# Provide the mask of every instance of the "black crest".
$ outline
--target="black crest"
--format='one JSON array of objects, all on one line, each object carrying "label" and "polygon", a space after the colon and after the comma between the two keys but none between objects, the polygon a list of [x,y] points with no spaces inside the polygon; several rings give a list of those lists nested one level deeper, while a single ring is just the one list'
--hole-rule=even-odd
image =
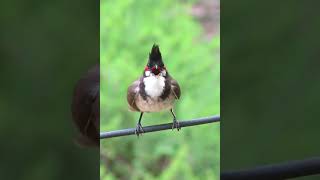
[{"label": "black crest", "polygon": [[156,65],[160,66],[164,66],[164,62],[163,64],[161,53],[158,45],[154,44],[152,47],[150,54],[149,52],[149,57],[148,66],[151,66],[149,67]]}]

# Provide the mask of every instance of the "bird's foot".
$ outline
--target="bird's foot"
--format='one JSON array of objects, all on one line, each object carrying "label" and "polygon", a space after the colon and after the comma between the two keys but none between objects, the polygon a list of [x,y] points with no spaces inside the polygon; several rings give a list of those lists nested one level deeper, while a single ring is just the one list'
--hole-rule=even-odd
[{"label": "bird's foot", "polygon": [[178,131],[181,129],[181,128],[179,123],[180,122],[175,119],[173,119],[172,131],[175,127]]},{"label": "bird's foot", "polygon": [[145,132],[144,131],[141,124],[139,122],[136,126],[135,133],[137,136],[137,137],[141,136],[139,135]]}]

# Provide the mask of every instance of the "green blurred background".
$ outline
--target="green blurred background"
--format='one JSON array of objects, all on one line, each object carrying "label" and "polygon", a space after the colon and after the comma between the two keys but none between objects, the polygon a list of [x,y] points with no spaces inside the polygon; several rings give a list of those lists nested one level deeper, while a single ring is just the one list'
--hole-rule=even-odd
[{"label": "green blurred background", "polygon": [[[175,109],[178,119],[183,120],[220,114],[220,61],[219,52],[220,48],[219,27],[219,1],[173,1],[169,0],[157,1],[144,0],[138,1],[129,0],[115,1],[108,0],[100,2],[100,52],[101,74],[101,116],[100,131],[107,131],[135,127],[139,116],[138,112],[129,112],[126,100],[127,87],[136,79],[141,76],[153,43],[159,44],[163,56],[164,62],[172,76],[179,81],[182,91],[182,98],[176,104]],[[213,124],[184,128],[180,132],[174,131],[165,131],[146,134],[139,138],[132,136],[102,140],[101,145],[100,177],[104,180],[113,179],[219,179],[220,159],[220,123]],[[159,112],[161,113],[145,114],[142,121],[142,126],[172,122],[172,115],[168,112]]]},{"label": "green blurred background", "polygon": [[[320,26],[318,6],[314,4],[296,0],[290,1],[256,1],[252,0],[236,1],[224,1],[222,5],[226,11],[221,12],[222,21],[221,32],[223,39],[221,46],[221,54],[223,61],[221,71],[221,114],[222,118],[221,131],[221,171],[252,168],[258,166],[308,158],[320,155],[319,131],[320,123],[320,115],[319,111],[320,103],[320,72],[319,49],[320,45],[318,35],[320,31]],[[319,176],[313,179],[320,179]]]},{"label": "green blurred background", "polygon": [[60,0],[56,1],[25,1],[14,0],[0,2],[0,19],[1,23],[0,42],[0,160],[0,180],[59,180],[69,179],[86,180],[99,178],[99,149],[80,148],[74,144],[74,139],[77,135],[77,130],[73,124],[71,114],[71,102],[75,83],[86,73],[88,69],[99,61],[99,1],[76,0],[64,1]]}]

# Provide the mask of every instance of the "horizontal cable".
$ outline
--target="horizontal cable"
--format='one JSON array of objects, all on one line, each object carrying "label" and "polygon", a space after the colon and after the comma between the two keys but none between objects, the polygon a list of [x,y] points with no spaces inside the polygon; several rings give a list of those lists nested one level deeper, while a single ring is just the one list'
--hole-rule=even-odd
[{"label": "horizontal cable", "polygon": [[265,180],[274,179],[286,179],[317,174],[320,174],[320,157],[315,157],[313,158],[301,160],[291,161],[283,163],[267,165],[254,168],[246,170],[233,171],[227,172],[223,172],[221,175],[221,179],[224,180],[238,180],[242,179],[251,180],[255,180],[257,179],[262,180],[267,179]]},{"label": "horizontal cable", "polygon": [[[193,126],[210,123],[218,122],[220,121],[220,117],[218,114],[217,116],[213,116],[204,118],[193,119],[191,120],[179,121],[180,128],[181,127]],[[102,132],[100,134],[100,139],[110,138],[115,137],[131,135],[134,135],[135,133],[135,128],[128,128],[130,129],[114,130],[116,131]],[[143,127],[144,133],[159,131],[170,129],[172,129],[173,123],[169,123],[165,124],[155,125]]]}]

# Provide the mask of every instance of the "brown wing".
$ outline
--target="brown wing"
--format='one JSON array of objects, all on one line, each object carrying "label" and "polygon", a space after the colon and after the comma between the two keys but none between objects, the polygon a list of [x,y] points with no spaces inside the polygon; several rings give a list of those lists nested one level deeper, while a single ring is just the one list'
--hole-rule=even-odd
[{"label": "brown wing", "polygon": [[127,103],[128,101],[129,110],[134,111],[140,111],[138,107],[137,108],[136,103],[135,101],[138,95],[139,86],[140,82],[138,79],[137,81],[135,81],[128,87],[127,94]]},{"label": "brown wing", "polygon": [[181,93],[180,87],[177,81],[173,79],[171,81],[171,85],[172,91],[174,94],[177,100],[178,98],[179,100]]}]

